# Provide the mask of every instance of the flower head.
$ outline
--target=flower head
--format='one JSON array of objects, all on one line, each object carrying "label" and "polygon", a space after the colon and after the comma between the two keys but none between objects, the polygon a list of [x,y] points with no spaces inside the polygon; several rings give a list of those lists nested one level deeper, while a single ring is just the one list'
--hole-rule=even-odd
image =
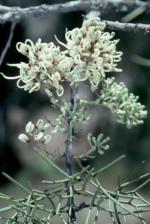
[{"label": "flower head", "polygon": [[17,64],[13,64],[9,66],[14,66],[18,68],[20,71],[20,75],[14,78],[18,79],[17,83],[17,87],[22,88],[30,93],[34,92],[39,90],[43,84],[48,88],[54,90],[56,90],[57,95],[60,96],[62,95],[64,90],[63,89],[62,82],[64,79],[65,74],[69,73],[70,68],[69,64],[70,62],[68,58],[65,54],[65,52],[61,52],[59,47],[57,47],[52,43],[42,43],[40,38],[35,44],[30,40],[26,40],[25,43],[19,42],[16,47],[18,51],[22,54],[27,57],[28,60],[27,63],[22,62]]},{"label": "flower head", "polygon": [[121,60],[122,52],[116,50],[116,46],[119,40],[112,40],[116,34],[114,32],[110,33],[104,31],[106,26],[104,21],[103,23],[98,17],[94,18],[93,17],[84,21],[81,28],[76,28],[66,33],[67,47],[69,56],[73,59],[74,65],[71,73],[68,73],[70,79],[72,83],[82,81],[89,80],[91,84],[92,90],[95,90],[101,81],[105,78],[105,74],[113,71],[118,72],[122,70],[117,68],[118,64]]},{"label": "flower head", "polygon": [[128,128],[142,124],[143,124],[143,120],[147,115],[147,111],[145,110],[145,106],[138,102],[139,97],[134,95],[133,93],[129,93],[128,89],[127,88],[123,82],[119,83],[120,84],[116,83],[114,78],[109,78],[104,81],[103,88],[100,95],[99,100],[99,102],[103,104],[109,108],[115,116],[118,123],[126,124]]}]

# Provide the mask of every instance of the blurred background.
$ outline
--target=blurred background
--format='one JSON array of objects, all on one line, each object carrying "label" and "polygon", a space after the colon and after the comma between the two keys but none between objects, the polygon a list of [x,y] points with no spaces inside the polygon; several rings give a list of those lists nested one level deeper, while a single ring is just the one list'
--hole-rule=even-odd
[{"label": "blurred background", "polygon": [[[26,92],[17,88],[15,81],[9,81],[0,77],[0,167],[0,171],[4,171],[23,183],[30,182],[34,188],[40,189],[42,179],[51,178],[56,177],[55,171],[49,169],[45,163],[37,156],[31,146],[19,142],[18,138],[18,134],[24,131],[25,124],[30,120],[34,121],[45,116],[52,120],[57,117],[56,111],[52,108],[46,96],[40,91],[30,95]],[[97,134],[102,131],[106,136],[111,136],[110,150],[103,156],[96,161],[96,166],[101,167],[120,155],[127,154],[127,158],[103,174],[101,177],[104,186],[111,189],[116,186],[118,178],[123,179],[127,177],[133,178],[150,171],[150,113],[142,126],[129,129],[122,125],[116,124],[110,112],[104,108],[98,108],[96,107],[91,110],[92,114],[92,118],[88,125],[84,125],[79,133],[74,145],[74,154],[77,155],[81,150],[85,151],[88,146],[86,138],[86,133],[91,132]],[[64,38],[65,29],[71,29],[77,26],[81,26],[83,18],[83,11],[64,14],[54,13],[45,16],[35,17],[28,17],[17,24],[14,34],[11,46],[0,69],[0,72],[13,76],[18,74],[17,70],[7,66],[7,63],[15,63],[25,60],[16,50],[16,43],[19,41],[25,42],[25,39],[31,39],[34,43],[39,37],[44,42],[48,42],[55,41],[54,34],[63,42]],[[134,94],[139,95],[141,103],[145,105],[149,113],[150,105],[150,67],[144,67],[133,62],[133,56],[138,55],[150,59],[150,34],[123,32],[116,31],[116,37],[121,40],[118,46],[118,50],[123,51],[123,59],[119,66],[123,68],[123,73],[116,75],[118,81],[124,81],[128,87]],[[56,135],[47,147],[53,158],[63,167],[64,164],[63,153],[65,149],[64,138]],[[22,7],[33,6],[45,3],[50,4],[66,2],[68,1],[40,0],[0,0],[0,4],[8,6],[18,6]],[[21,191],[3,177],[0,172],[0,188],[0,192],[18,196],[22,195]],[[0,52],[2,52],[8,37],[11,23],[5,24],[0,24]],[[125,13],[115,13],[111,12],[102,14],[102,19],[115,20],[119,20],[127,14]],[[132,21],[150,24],[150,15],[142,14]],[[87,95],[91,98],[89,88],[86,84],[79,92],[83,95]],[[141,191],[146,197],[150,197],[150,184]],[[128,223],[138,223],[134,218]],[[81,224],[84,213],[80,214]],[[108,220],[104,218],[103,224],[108,223]],[[150,219],[150,214],[146,214],[149,221]],[[0,202],[0,207],[3,207],[3,202]]]}]

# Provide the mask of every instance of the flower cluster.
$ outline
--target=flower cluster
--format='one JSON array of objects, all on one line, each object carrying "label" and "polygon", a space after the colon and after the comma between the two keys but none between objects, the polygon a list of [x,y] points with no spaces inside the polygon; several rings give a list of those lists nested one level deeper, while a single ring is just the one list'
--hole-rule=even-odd
[{"label": "flower cluster", "polygon": [[[37,91],[40,89],[42,84],[45,84],[46,88],[50,91],[54,89],[59,97],[60,96],[62,95],[64,90],[61,83],[64,79],[64,77],[70,70],[70,62],[69,58],[65,55],[65,52],[61,52],[59,47],[57,47],[52,43],[42,43],[40,38],[35,44],[30,40],[26,40],[25,43],[19,42],[16,47],[19,52],[28,58],[28,62],[26,63],[22,62],[17,64],[10,64],[10,66],[14,66],[18,68],[20,72],[19,76],[14,77],[11,79],[18,79],[17,84],[18,88],[22,88],[30,93]],[[51,94],[52,96],[52,91]]]},{"label": "flower cluster", "polygon": [[72,122],[76,122],[74,123],[79,122],[86,123],[86,120],[87,122],[90,118],[85,107],[83,105],[79,104],[76,105],[74,109],[75,110],[71,110],[71,103],[69,103],[66,101],[65,101],[60,110],[61,110],[62,117],[65,117],[67,115],[70,119],[71,117]]},{"label": "flower cluster", "polygon": [[56,120],[57,125],[55,125],[55,127],[52,131],[52,133],[56,133],[55,134],[59,131],[63,133],[64,132],[67,130],[64,128],[66,121],[66,117],[69,117],[74,124],[79,123],[77,122],[85,124],[90,120],[90,115],[89,115],[86,107],[78,103],[72,112],[71,107],[72,107],[70,102],[64,101],[60,109],[60,114]]},{"label": "flower cluster", "polygon": [[103,155],[105,151],[109,149],[109,147],[108,143],[110,140],[110,138],[108,137],[104,137],[104,136],[101,132],[97,137],[93,136],[90,132],[88,135],[88,141],[90,145],[90,150],[91,152],[95,152],[100,155]]},{"label": "flower cluster", "polygon": [[130,93],[124,83],[116,83],[114,78],[109,78],[104,81],[103,88],[99,97],[98,101],[103,104],[107,106],[112,112],[115,116],[118,123],[126,124],[128,128],[139,125],[143,123],[143,119],[147,117],[147,111],[145,110],[145,106],[138,102],[139,97],[134,95],[133,93]]},{"label": "flower cluster", "polygon": [[[82,81],[89,80],[91,85],[91,89],[94,90],[98,87],[99,83],[104,79],[106,73],[115,71],[118,72],[122,70],[117,68],[119,60],[121,61],[122,52],[116,50],[116,46],[119,40],[112,40],[115,34],[114,32],[110,33],[104,31],[106,24],[97,17],[92,17],[84,21],[81,28],[76,28],[71,31],[66,32],[66,44],[61,44],[66,47],[65,51],[60,51],[60,48],[55,46],[53,43],[42,43],[40,38],[34,45],[30,39],[26,40],[24,44],[21,42],[17,43],[17,50],[22,54],[28,58],[27,64],[23,62],[16,64],[11,64],[20,70],[20,74],[12,79],[18,79],[17,84],[18,88],[22,88],[30,93],[40,90],[42,84],[45,84],[45,89],[50,91],[50,95],[54,95],[52,90],[56,90],[57,95],[60,96],[63,94],[64,90],[61,82],[65,80],[70,81],[72,85],[77,84]],[[12,78],[2,75],[6,78]]]},{"label": "flower cluster", "polygon": [[50,135],[46,135],[45,132],[49,127],[50,125],[51,124],[47,121],[45,121],[41,119],[40,119],[36,122],[35,126],[31,121],[29,122],[28,122],[25,128],[25,133],[21,133],[18,137],[19,140],[25,143],[29,143],[29,142],[33,141],[45,144],[48,144],[51,139]]},{"label": "flower cluster", "polygon": [[118,72],[122,71],[121,69],[117,68],[118,62],[122,61],[121,60],[122,52],[116,50],[116,46],[119,40],[112,40],[115,34],[114,32],[110,33],[104,31],[105,27],[105,22],[103,22],[98,18],[90,18],[84,21],[81,28],[76,28],[66,33],[67,47],[69,56],[71,57],[74,63],[74,67],[69,74],[69,79],[72,83],[77,82],[86,81],[84,80],[89,80],[91,85],[91,89],[94,90],[98,87],[99,83],[105,78],[105,74],[113,71]]},{"label": "flower cluster", "polygon": [[100,156],[104,154],[110,147],[108,143],[110,140],[110,138],[108,137],[103,137],[105,136],[101,133],[96,137],[91,134],[93,133],[89,133],[87,137],[89,145],[90,145],[90,147],[88,151],[84,153],[79,155],[79,159],[81,159],[83,161],[87,161],[87,160],[96,158],[99,154]]},{"label": "flower cluster", "polygon": [[[59,108],[61,113],[56,121],[57,123],[52,133],[56,133],[60,129],[63,133],[65,129],[63,126],[66,118],[66,114],[71,118],[73,122],[86,122],[89,118],[86,109],[79,104],[72,112],[71,107],[68,102],[61,103],[59,96],[63,95],[64,92],[63,81],[67,81],[74,88],[76,88],[80,82],[88,80],[90,82],[92,91],[96,90],[100,83],[103,87],[101,94],[98,100],[103,104],[109,107],[115,115],[117,121],[127,125],[128,128],[143,123],[143,118],[145,118],[147,113],[144,109],[145,107],[138,102],[138,97],[136,97],[131,93],[130,95],[124,83],[117,84],[112,77],[112,79],[107,79],[106,74],[112,72],[119,72],[122,70],[118,68],[118,64],[121,60],[122,52],[118,51],[116,47],[119,41],[120,40],[113,39],[116,33],[112,32],[110,33],[105,31],[106,24],[95,15],[87,17],[84,21],[81,28],[76,28],[71,31],[67,31],[65,36],[66,40],[66,44],[62,43],[56,38],[57,41],[65,47],[65,51],[62,51],[52,43],[42,43],[40,38],[35,44],[30,40],[26,40],[24,44],[21,42],[17,43],[17,50],[27,58],[27,63],[22,62],[20,63],[10,65],[17,67],[20,71],[19,75],[15,77],[8,77],[2,74],[6,79],[16,79],[18,88],[22,88],[30,93],[37,91],[43,86],[46,94],[50,99],[53,104]],[[44,131],[39,128],[37,123],[35,127],[30,121],[26,127],[26,134],[20,134],[19,139],[27,143],[32,138],[36,141],[47,142],[50,138],[44,136]],[[28,126],[31,129],[29,133]]]}]

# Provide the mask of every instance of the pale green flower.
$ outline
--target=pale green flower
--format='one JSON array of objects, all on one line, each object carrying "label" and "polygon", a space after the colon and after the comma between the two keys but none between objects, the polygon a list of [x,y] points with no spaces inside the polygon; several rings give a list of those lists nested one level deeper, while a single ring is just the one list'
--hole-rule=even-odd
[{"label": "pale green flower", "polygon": [[[21,62],[17,64],[12,64],[9,66],[13,66],[18,68],[20,72],[19,76],[13,77],[11,78],[14,79],[18,79],[17,84],[18,88],[22,88],[30,93],[37,91],[41,88],[42,84],[46,86],[46,88],[55,90],[58,96],[62,95],[64,91],[62,84],[64,80],[64,76],[69,72],[71,67],[69,58],[65,55],[65,52],[61,52],[59,47],[57,47],[52,43],[42,43],[40,38],[35,44],[30,40],[26,40],[25,43],[19,42],[16,47],[19,52],[28,58],[28,62],[27,63]],[[10,79],[4,75],[3,75],[4,77]]]},{"label": "pale green flower", "polygon": [[95,157],[97,154],[102,155],[103,155],[105,151],[109,149],[110,148],[108,144],[108,143],[110,140],[110,138],[108,137],[103,137],[105,136],[101,133],[96,137],[91,134],[93,133],[89,133],[88,136],[88,140],[90,147],[90,151],[91,153],[95,153]]},{"label": "pale green flower", "polygon": [[138,103],[139,97],[134,95],[133,93],[129,93],[129,92],[127,88],[123,82],[119,83],[120,84],[116,83],[114,78],[109,78],[104,81],[102,90],[101,90],[100,94],[99,99],[98,98],[99,103],[106,105],[112,112],[119,123],[126,124],[128,128],[142,124],[143,124],[143,120],[147,115],[147,111],[145,110],[145,106],[139,102]]},{"label": "pale green flower", "polygon": [[92,90],[96,89],[101,81],[105,78],[106,73],[114,72],[118,72],[123,71],[117,67],[119,62],[121,61],[122,52],[116,50],[116,46],[119,40],[112,40],[116,34],[114,32],[110,33],[104,31],[106,25],[98,18],[90,18],[84,21],[81,28],[76,28],[66,33],[66,38],[67,42],[66,47],[67,47],[69,56],[71,57],[74,63],[71,73],[68,73],[68,78],[72,84],[83,81],[89,80],[91,85]]},{"label": "pale green flower", "polygon": [[95,158],[99,155],[103,155],[105,152],[106,151],[110,148],[108,143],[110,140],[110,138],[108,137],[103,137],[105,136],[101,133],[96,137],[91,134],[93,133],[89,133],[87,137],[88,141],[88,142],[90,146],[89,150],[87,152],[80,155],[79,158],[86,161],[87,159],[91,159]]}]

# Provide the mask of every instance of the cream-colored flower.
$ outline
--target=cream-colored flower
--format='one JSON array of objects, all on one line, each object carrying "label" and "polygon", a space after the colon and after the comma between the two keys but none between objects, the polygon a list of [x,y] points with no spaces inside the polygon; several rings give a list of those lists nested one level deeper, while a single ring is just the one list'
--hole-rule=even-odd
[{"label": "cream-colored flower", "polygon": [[[69,72],[71,67],[69,58],[65,55],[65,52],[61,52],[59,47],[57,47],[52,43],[42,43],[40,38],[35,44],[30,40],[26,40],[25,43],[19,42],[16,47],[19,52],[28,58],[28,62],[26,63],[22,62],[17,64],[10,64],[10,66],[13,66],[18,68],[20,72],[19,76],[13,77],[12,78],[13,79],[18,79],[17,82],[17,87],[22,88],[30,93],[37,91],[41,88],[41,85],[45,85],[46,88],[55,90],[58,96],[62,95],[64,90],[62,84],[64,80],[64,76]],[[8,77],[2,74],[5,78],[9,79],[10,78],[12,77]]]},{"label": "cream-colored flower", "polygon": [[109,108],[115,116],[117,122],[124,124],[126,124],[128,128],[139,125],[143,123],[143,119],[147,117],[147,111],[145,110],[145,106],[138,102],[139,98],[139,97],[134,95],[133,93],[129,93],[128,89],[127,88],[123,82],[119,83],[120,84],[116,83],[114,78],[109,78],[104,81],[102,91],[101,89],[100,95],[98,100],[100,104],[103,104]]},{"label": "cream-colored flower", "polygon": [[116,46],[119,40],[112,40],[116,34],[114,32],[110,33],[104,31],[106,24],[97,17],[95,18],[90,18],[84,21],[81,28],[76,28],[66,33],[67,47],[69,56],[71,57],[74,63],[73,69],[72,69],[71,73],[68,73],[69,77],[68,78],[72,84],[75,83],[87,80],[89,80],[93,91],[95,90],[99,84],[105,77],[106,73],[113,72],[113,71],[118,72],[122,70],[117,67],[119,62],[121,61],[122,52],[116,50]]}]

